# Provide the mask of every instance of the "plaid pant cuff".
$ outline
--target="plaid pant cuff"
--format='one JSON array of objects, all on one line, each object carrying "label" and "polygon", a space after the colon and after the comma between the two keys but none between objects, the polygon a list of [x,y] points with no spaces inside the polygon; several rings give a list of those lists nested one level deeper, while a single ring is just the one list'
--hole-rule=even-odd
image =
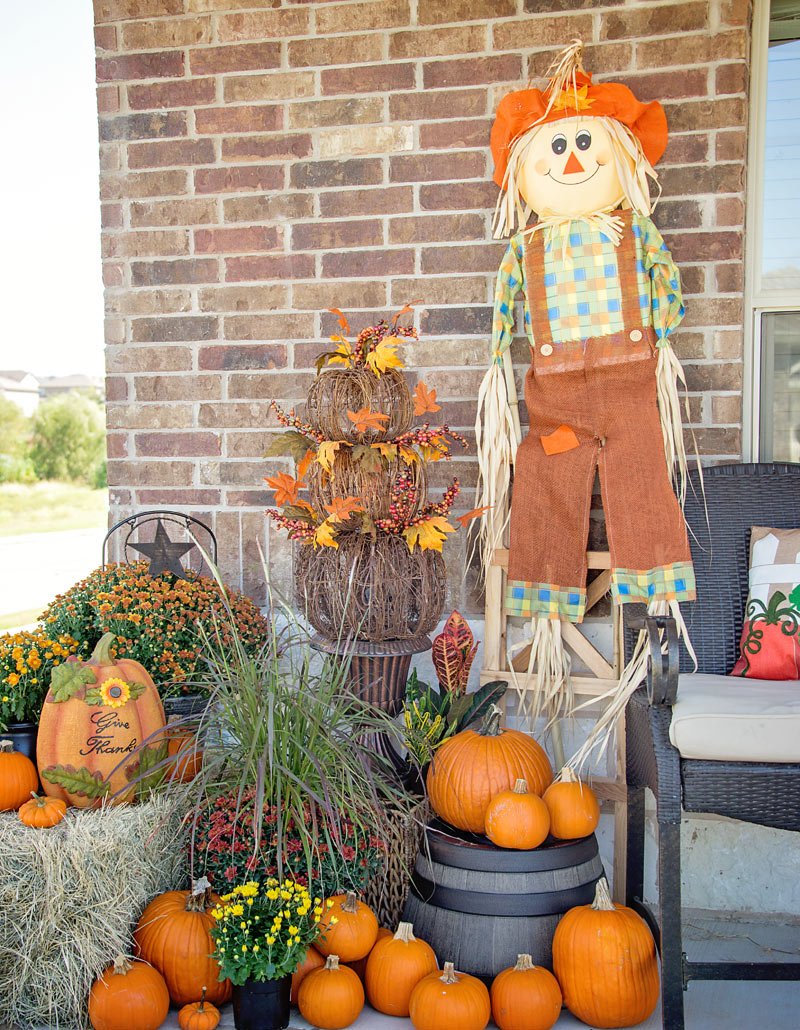
[{"label": "plaid pant cuff", "polygon": [[657,600],[691,601],[696,595],[694,571],[692,563],[685,561],[647,570],[639,570],[620,568],[612,570],[612,579],[611,588],[613,599],[619,603],[646,603]]},{"label": "plaid pant cuff", "polygon": [[582,621],[586,605],[586,592],[584,588],[576,587],[563,588],[553,584],[509,580],[506,585],[505,602],[506,615],[524,617],[545,616],[577,623]]}]

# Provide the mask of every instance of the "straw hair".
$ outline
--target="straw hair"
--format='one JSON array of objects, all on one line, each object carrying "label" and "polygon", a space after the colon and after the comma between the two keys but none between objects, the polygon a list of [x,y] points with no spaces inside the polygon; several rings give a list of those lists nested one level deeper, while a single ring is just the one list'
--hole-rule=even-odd
[{"label": "straw hair", "polygon": [[570,672],[570,658],[563,644],[560,619],[538,616],[531,620],[532,637],[513,650],[518,651],[530,645],[528,668],[521,679],[516,675],[511,654],[508,663],[512,676],[513,685],[518,697],[518,713],[527,721],[532,730],[540,717],[546,716],[549,726],[562,717],[571,715],[574,703]]}]

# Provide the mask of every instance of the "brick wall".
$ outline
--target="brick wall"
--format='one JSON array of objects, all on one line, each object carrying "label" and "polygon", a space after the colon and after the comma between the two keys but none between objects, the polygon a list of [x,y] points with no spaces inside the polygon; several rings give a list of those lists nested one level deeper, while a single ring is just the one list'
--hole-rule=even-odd
[{"label": "brick wall", "polygon": [[[257,543],[268,551],[276,584],[287,587],[291,548],[265,525],[264,450],[276,425],[268,401],[299,402],[313,376],[313,358],[334,325],[325,308],[342,307],[356,328],[415,298],[421,339],[406,355],[443,403],[442,417],[471,437],[477,388],[485,367],[493,280],[504,245],[491,241],[490,222],[496,196],[487,145],[493,111],[503,93],[543,74],[556,50],[578,35],[587,43],[586,69],[628,82],[642,100],[663,99],[672,134],[660,171],[664,194],[655,216],[682,269],[688,314],[674,344],[686,367],[695,435],[705,456],[733,460],[741,448],[743,183],[746,136],[749,5],[745,0],[687,2],[619,0],[380,0],[345,2],[258,0],[95,0],[108,385],[109,471],[114,518],[141,507],[171,506],[211,519],[220,539],[222,568],[231,582],[263,597]],[[463,570],[463,542],[448,544],[452,603],[476,611]],[[434,486],[457,471],[468,503],[477,469],[468,455],[453,467],[435,466]],[[520,339],[516,352],[523,370],[527,347]]]}]

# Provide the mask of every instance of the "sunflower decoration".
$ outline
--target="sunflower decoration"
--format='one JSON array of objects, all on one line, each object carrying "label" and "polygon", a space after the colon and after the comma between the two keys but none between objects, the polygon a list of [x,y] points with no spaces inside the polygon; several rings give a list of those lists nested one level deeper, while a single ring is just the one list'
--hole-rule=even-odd
[{"label": "sunflower decoration", "polygon": [[110,677],[103,682],[99,688],[99,693],[102,704],[115,709],[121,707],[127,703],[131,697],[131,690],[129,684],[125,681],[118,677]]}]

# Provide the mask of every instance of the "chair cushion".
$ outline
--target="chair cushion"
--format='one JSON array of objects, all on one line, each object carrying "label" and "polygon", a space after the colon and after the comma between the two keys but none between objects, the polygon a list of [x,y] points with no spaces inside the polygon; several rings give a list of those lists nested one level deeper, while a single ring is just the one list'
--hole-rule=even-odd
[{"label": "chair cushion", "polygon": [[759,679],[788,680],[800,679],[800,575],[800,529],[777,529],[755,526],[751,528],[749,590],[740,645],[740,656],[730,675]]},{"label": "chair cushion", "polygon": [[745,684],[733,677],[702,674],[681,674],[679,681],[676,702],[673,707],[669,734],[671,742],[685,758],[706,760],[793,763],[800,762],[800,682],[751,679]]}]

